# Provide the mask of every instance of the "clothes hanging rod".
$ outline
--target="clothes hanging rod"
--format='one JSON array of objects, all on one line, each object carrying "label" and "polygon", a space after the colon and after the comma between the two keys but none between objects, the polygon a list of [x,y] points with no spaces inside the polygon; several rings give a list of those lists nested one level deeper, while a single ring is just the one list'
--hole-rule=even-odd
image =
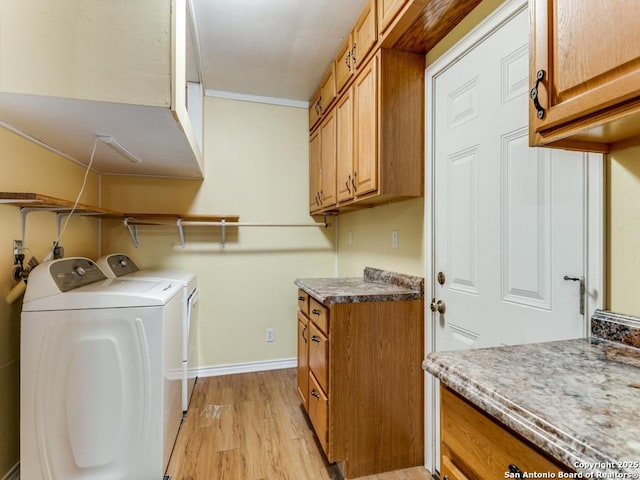
[{"label": "clothes hanging rod", "polygon": [[134,217],[125,217],[123,223],[128,229],[136,249],[139,245],[139,241],[138,226],[177,226],[182,247],[184,248],[186,244],[184,226],[217,226],[221,227],[221,246],[224,248],[226,241],[226,231],[227,227],[291,227],[295,228],[300,227],[322,227],[327,228],[331,225],[326,221],[327,215],[325,214],[323,223],[280,223],[258,222],[244,222],[232,221],[228,222],[224,219],[220,221],[203,221],[191,220],[187,221],[180,217],[171,222],[167,221],[138,220]]},{"label": "clothes hanging rod", "polygon": [[[327,227],[332,224],[326,222],[314,223],[287,223],[241,222],[204,221],[188,221],[182,220],[179,225],[186,226],[208,226],[241,227]],[[175,222],[168,222],[143,220],[139,221],[134,218],[126,218],[127,225],[163,226],[172,226],[176,224]]]}]

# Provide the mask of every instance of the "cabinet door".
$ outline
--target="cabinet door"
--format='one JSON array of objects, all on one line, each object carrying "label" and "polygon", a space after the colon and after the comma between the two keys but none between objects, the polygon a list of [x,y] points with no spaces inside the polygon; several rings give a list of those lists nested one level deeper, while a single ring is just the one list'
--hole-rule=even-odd
[{"label": "cabinet door", "polygon": [[379,56],[378,53],[362,71],[354,83],[354,112],[355,150],[354,161],[355,195],[360,196],[367,193],[376,191],[378,187],[378,126],[377,75]]},{"label": "cabinet door", "polygon": [[336,205],[337,200],[336,191],[336,118],[335,109],[332,109],[325,117],[321,126],[321,168],[320,201],[322,209],[328,208]]},{"label": "cabinet door", "polygon": [[314,94],[310,100],[309,105],[309,130],[311,131],[316,124],[320,118],[320,90],[318,89]]},{"label": "cabinet door", "polygon": [[344,202],[353,199],[353,106],[351,90],[347,90],[337,104],[336,109],[337,133],[337,190],[338,202]]},{"label": "cabinet door", "polygon": [[[530,80],[533,86],[538,71],[543,69],[545,77],[540,83],[538,90],[541,105],[545,110],[544,117],[539,119],[534,104],[530,101],[530,127],[532,144],[542,144],[535,134],[561,127],[566,131],[567,124],[580,119],[583,126],[587,127],[603,123],[603,117],[594,115],[640,96],[640,32],[636,15],[632,14],[638,7],[636,0],[591,0],[588,5],[576,0],[536,0],[530,2],[532,42],[531,48],[532,56]],[[592,115],[591,120],[583,118]]]},{"label": "cabinet door", "polygon": [[332,62],[320,86],[320,95],[321,115],[325,115],[328,111],[330,105],[336,97],[336,89],[335,66],[333,62]]},{"label": "cabinet door", "polygon": [[309,353],[308,348],[308,340],[309,336],[308,325],[308,320],[302,313],[298,312],[298,341],[297,386],[298,393],[306,411],[308,411],[308,394],[309,390],[308,386],[309,374],[309,368],[308,357]]},{"label": "cabinet door", "polygon": [[313,374],[309,373],[309,416],[314,429],[324,451],[328,454],[328,417],[329,413],[328,398],[318,384]]},{"label": "cabinet door", "polygon": [[321,147],[321,142],[320,129],[318,129],[310,135],[309,168],[309,211],[312,213],[320,210],[320,189]]},{"label": "cabinet door", "polygon": [[396,15],[404,6],[408,0],[377,0],[378,12],[378,31],[381,35],[392,21]]},{"label": "cabinet door", "polygon": [[316,378],[318,383],[326,393],[328,390],[329,366],[329,341],[325,335],[321,332],[313,322],[309,322],[309,367]]},{"label": "cabinet door", "polygon": [[351,77],[355,69],[352,58],[352,44],[353,44],[351,35],[348,35],[336,56],[335,65],[336,89],[337,92],[343,91],[342,90]]},{"label": "cabinet door", "polygon": [[352,58],[356,68],[358,68],[377,40],[377,30],[375,4],[373,0],[369,0],[366,4],[354,27],[353,35]]},{"label": "cabinet door", "polygon": [[558,479],[559,472],[572,471],[548,458],[535,448],[510,432],[447,388],[441,385],[441,462],[455,473],[459,471],[465,472],[469,478],[504,478],[504,474],[510,470],[509,466],[513,465],[523,472],[553,472]]}]

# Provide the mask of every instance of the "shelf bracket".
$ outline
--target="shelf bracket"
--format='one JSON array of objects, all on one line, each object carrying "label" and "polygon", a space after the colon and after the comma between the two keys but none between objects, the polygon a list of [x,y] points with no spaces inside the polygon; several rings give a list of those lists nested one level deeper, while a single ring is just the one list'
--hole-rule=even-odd
[{"label": "shelf bracket", "polygon": [[226,220],[223,218],[221,221],[221,247],[224,248],[225,248],[226,238]]},{"label": "shelf bracket", "polygon": [[124,226],[128,229],[132,239],[133,245],[134,243],[135,248],[139,248],[139,241],[138,230],[137,225],[130,225],[129,222],[130,219],[128,217],[123,220],[123,222]]},{"label": "shelf bracket", "polygon": [[177,217],[176,223],[179,233],[180,237],[181,245],[184,250],[185,247],[185,237],[183,223],[182,225],[183,220],[180,216],[178,219]]},{"label": "shelf bracket", "polygon": [[28,214],[33,212],[40,211],[59,211],[59,208],[34,207],[21,207],[20,210],[22,239],[23,245],[26,245],[26,221]]}]

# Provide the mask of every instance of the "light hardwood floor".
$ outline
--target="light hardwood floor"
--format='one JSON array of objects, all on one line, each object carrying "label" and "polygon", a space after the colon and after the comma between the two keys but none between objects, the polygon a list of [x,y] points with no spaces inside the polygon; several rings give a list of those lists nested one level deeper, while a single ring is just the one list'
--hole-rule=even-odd
[{"label": "light hardwood floor", "polygon": [[[300,404],[296,391],[296,369],[287,369],[263,372],[213,377],[198,379],[187,416],[180,430],[167,472],[173,480],[332,480],[341,478],[336,468],[328,464]],[[409,469],[364,477],[358,480],[428,480],[432,478],[422,466]]]}]

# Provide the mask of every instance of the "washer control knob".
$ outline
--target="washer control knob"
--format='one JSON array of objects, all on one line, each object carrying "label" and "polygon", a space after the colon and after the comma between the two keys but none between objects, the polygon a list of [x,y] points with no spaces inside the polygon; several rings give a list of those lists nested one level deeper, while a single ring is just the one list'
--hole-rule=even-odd
[{"label": "washer control knob", "polygon": [[127,266],[129,262],[124,258],[121,258],[119,261],[119,263],[121,267],[125,267]]},{"label": "washer control knob", "polygon": [[83,276],[86,274],[86,270],[81,266],[76,266],[74,269],[75,273],[79,276]]}]

